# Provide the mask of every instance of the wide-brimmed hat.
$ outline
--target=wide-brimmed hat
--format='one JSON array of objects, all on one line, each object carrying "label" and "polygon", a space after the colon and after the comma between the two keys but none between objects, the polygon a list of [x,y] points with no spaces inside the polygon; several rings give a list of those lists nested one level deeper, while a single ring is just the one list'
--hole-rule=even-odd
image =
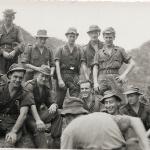
[{"label": "wide-brimmed hat", "polygon": [[106,28],[103,32],[103,34],[113,34],[111,33],[115,34],[116,33],[113,27],[110,27]]},{"label": "wide-brimmed hat", "polygon": [[104,94],[103,98],[101,99],[101,103],[105,104],[104,103],[105,99],[112,97],[116,97],[118,101],[120,101],[121,103],[122,100],[120,96],[114,91],[113,91],[107,90],[109,91],[105,91]]},{"label": "wide-brimmed hat", "polygon": [[65,34],[67,36],[69,34],[74,34],[78,36],[79,34],[77,31],[77,29],[73,27],[70,27]]},{"label": "wide-brimmed hat", "polygon": [[95,31],[101,32],[101,28],[100,30],[99,26],[95,25],[91,25],[90,27],[89,25],[89,28],[87,32],[88,33]]},{"label": "wide-brimmed hat", "polygon": [[49,38],[47,34],[47,31],[45,29],[41,29],[37,31],[37,35],[35,36],[36,38],[40,37]]},{"label": "wide-brimmed hat", "polygon": [[137,87],[131,86],[129,86],[125,92],[123,94],[127,95],[132,94],[134,93],[140,95],[144,95],[139,91],[141,90]]},{"label": "wide-brimmed hat", "polygon": [[25,73],[26,71],[26,70],[21,64],[17,64],[16,63],[12,64],[9,68],[9,69],[7,73],[7,77],[12,73],[16,71],[21,71]]},{"label": "wide-brimmed hat", "polygon": [[62,117],[63,116],[69,114],[77,115],[80,114],[86,114],[89,112],[83,108],[83,101],[79,98],[74,97],[70,97],[66,99],[65,100],[63,106],[63,108],[61,112]]},{"label": "wide-brimmed hat", "polygon": [[42,65],[42,66],[38,68],[40,69],[35,70],[45,75],[50,76],[50,71],[51,73],[50,67],[47,65]]},{"label": "wide-brimmed hat", "polygon": [[12,9],[5,9],[3,12],[4,15],[11,16],[15,15],[17,13]]}]

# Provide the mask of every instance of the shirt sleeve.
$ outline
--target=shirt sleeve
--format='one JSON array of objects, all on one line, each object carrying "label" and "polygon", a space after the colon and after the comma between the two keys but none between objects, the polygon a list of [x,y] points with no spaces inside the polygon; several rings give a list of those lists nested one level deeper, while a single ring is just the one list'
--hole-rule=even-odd
[{"label": "shirt sleeve", "polygon": [[28,106],[35,105],[34,97],[32,93],[28,91],[24,91],[21,103],[20,107]]},{"label": "shirt sleeve", "polygon": [[53,52],[51,49],[49,49],[50,53],[49,59],[49,63],[50,67],[54,67],[55,65]]},{"label": "shirt sleeve", "polygon": [[61,58],[61,56],[62,48],[59,48],[56,53],[55,56],[55,61],[58,60],[62,59]]},{"label": "shirt sleeve", "polygon": [[131,55],[130,57],[123,48],[121,48],[121,52],[123,60],[124,63],[128,64],[130,59],[131,59]]}]

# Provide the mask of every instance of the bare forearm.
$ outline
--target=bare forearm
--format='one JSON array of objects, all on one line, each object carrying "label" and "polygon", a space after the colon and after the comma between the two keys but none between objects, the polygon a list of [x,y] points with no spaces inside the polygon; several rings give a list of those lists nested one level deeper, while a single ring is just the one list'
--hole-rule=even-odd
[{"label": "bare forearm", "polygon": [[18,118],[16,122],[11,131],[15,133],[19,132],[18,131],[22,126],[26,118],[28,110],[28,107],[24,107],[22,108],[21,108],[19,117]]},{"label": "bare forearm", "polygon": [[131,126],[139,138],[140,139],[140,143],[141,143],[143,148],[145,148],[145,150],[148,150],[149,149],[149,145],[147,136],[146,135],[146,131],[143,124],[139,118],[132,117],[131,119],[130,117]]},{"label": "bare forearm", "polygon": [[55,70],[55,67],[51,67],[51,75],[53,75]]},{"label": "bare forearm", "polygon": [[59,61],[56,61],[56,70],[58,81],[62,80],[60,69],[60,66]]},{"label": "bare forearm", "polygon": [[87,67],[85,62],[82,62],[81,67],[81,68],[83,71],[83,73],[86,79],[90,78],[89,77],[87,73]]},{"label": "bare forearm", "polygon": [[40,120],[41,120],[41,119],[38,113],[37,109],[35,105],[32,105],[31,108],[32,114],[36,122]]},{"label": "bare forearm", "polygon": [[39,67],[37,67],[33,65],[29,64],[25,64],[25,68],[26,67],[33,70],[39,70]]},{"label": "bare forearm", "polygon": [[135,63],[133,59],[131,59],[126,69],[123,73],[124,76],[126,76],[131,72],[135,65]]},{"label": "bare forearm", "polygon": [[93,70],[93,79],[94,83],[97,83],[98,79],[97,81],[98,71],[98,66],[94,65]]}]

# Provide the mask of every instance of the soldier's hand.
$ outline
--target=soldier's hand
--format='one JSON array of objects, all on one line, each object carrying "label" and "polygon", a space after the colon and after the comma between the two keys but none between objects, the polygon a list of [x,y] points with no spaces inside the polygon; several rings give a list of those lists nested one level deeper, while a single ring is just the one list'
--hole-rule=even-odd
[{"label": "soldier's hand", "polygon": [[49,110],[49,113],[55,113],[58,107],[57,104],[55,104],[55,103],[51,105],[48,110]]},{"label": "soldier's hand", "polygon": [[43,121],[42,120],[38,120],[37,122],[36,120],[36,125],[38,130],[41,131],[45,131],[46,127]]},{"label": "soldier's hand", "polygon": [[16,133],[12,132],[10,132],[6,135],[5,139],[6,141],[11,143],[14,144],[16,143],[17,137]]},{"label": "soldier's hand", "polygon": [[65,84],[63,80],[60,80],[59,83],[58,83],[60,88],[64,88],[65,86]]},{"label": "soldier's hand", "polygon": [[98,83],[94,83],[94,91],[98,92],[99,90],[99,84]]},{"label": "soldier's hand", "polygon": [[126,81],[126,76],[122,74],[123,75],[121,75],[117,77],[116,78],[117,81],[121,83],[125,83]]}]

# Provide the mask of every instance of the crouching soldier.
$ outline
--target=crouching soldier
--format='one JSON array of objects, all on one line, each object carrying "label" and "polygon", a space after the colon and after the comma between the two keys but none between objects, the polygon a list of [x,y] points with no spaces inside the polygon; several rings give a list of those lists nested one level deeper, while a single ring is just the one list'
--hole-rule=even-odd
[{"label": "crouching soldier", "polygon": [[14,147],[21,136],[22,130],[21,131],[24,122],[26,118],[27,113],[29,108],[29,106],[34,105],[34,102],[33,95],[25,90],[24,89],[21,84],[25,73],[25,69],[20,65],[18,64],[14,64],[12,65],[11,65],[7,74],[9,81],[10,82],[1,82],[4,83],[0,85],[0,136],[5,136],[4,148],[5,147]]},{"label": "crouching soldier", "polygon": [[102,98],[102,96],[100,95],[96,95],[93,90],[92,87],[92,83],[88,80],[84,80],[86,81],[80,81],[80,97],[83,101],[84,105],[83,103],[84,110],[85,109],[91,113],[96,112],[100,112],[103,108],[104,110],[104,105],[100,102]]},{"label": "crouching soldier", "polygon": [[[35,111],[35,116],[29,115],[27,118],[26,127],[27,125],[27,130],[32,134],[35,146],[38,148],[48,148],[48,145],[45,133],[44,127],[40,127],[38,127],[36,121],[33,119],[35,118],[39,118],[36,120],[42,120],[44,126],[48,123],[51,123],[51,135],[54,141],[59,139],[59,138],[61,134],[61,116],[58,114],[57,109],[58,107],[56,103],[52,100],[51,95],[52,97],[50,88],[47,83],[49,81],[50,75],[50,67],[46,65],[42,65],[39,69],[37,74],[37,78],[29,81],[25,83],[25,88],[33,94],[37,110],[37,114]],[[39,126],[42,126],[42,124],[39,124]],[[59,127],[57,126],[58,124],[59,126]],[[54,147],[57,148],[59,147]]]}]

